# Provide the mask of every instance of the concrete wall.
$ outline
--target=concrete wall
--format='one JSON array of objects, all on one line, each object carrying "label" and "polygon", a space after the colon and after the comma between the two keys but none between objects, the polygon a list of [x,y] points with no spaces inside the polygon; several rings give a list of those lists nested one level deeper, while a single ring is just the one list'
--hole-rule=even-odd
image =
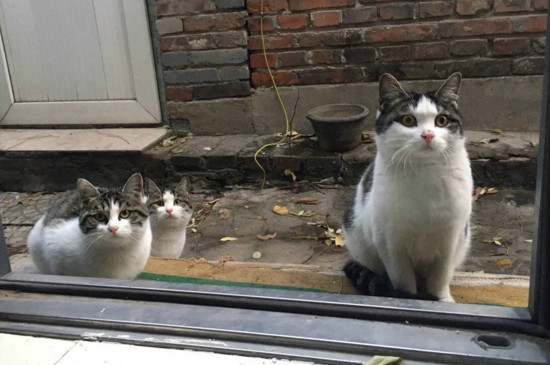
[{"label": "concrete wall", "polygon": [[[376,81],[381,73],[390,72],[401,80],[417,80],[406,84],[413,88],[439,84],[430,80],[442,80],[454,71],[461,71],[465,79],[461,101],[461,107],[472,129],[498,128],[512,130],[537,130],[539,124],[541,84],[544,53],[547,0],[264,0],[263,21],[267,58],[290,116],[295,108],[294,128],[305,133],[312,131],[304,117],[309,107],[332,102],[354,102],[364,104],[372,111],[369,126],[374,115],[377,101]],[[160,53],[161,95],[167,122],[175,129],[188,129],[196,134],[258,134],[284,131],[284,119],[273,90],[262,51],[260,32],[260,0],[156,0],[152,7]]]}]

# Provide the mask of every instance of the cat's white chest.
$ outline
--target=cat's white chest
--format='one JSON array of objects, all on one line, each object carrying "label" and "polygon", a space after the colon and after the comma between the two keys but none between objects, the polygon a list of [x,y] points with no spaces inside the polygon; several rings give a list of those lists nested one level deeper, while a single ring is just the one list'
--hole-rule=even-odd
[{"label": "cat's white chest", "polygon": [[413,256],[417,256],[419,261],[430,260],[448,248],[448,244],[457,233],[465,228],[471,212],[471,196],[472,184],[468,170],[457,173],[443,167],[432,166],[418,169],[412,173],[396,174],[379,171],[375,178],[372,191],[371,210],[376,213],[375,218],[375,229],[383,231],[383,236],[400,245]]}]

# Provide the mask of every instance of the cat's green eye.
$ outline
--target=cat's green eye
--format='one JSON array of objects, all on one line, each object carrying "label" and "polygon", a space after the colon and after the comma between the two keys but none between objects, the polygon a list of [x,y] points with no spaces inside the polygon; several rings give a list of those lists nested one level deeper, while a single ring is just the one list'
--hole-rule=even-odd
[{"label": "cat's green eye", "polygon": [[410,115],[404,115],[406,116],[402,116],[400,120],[400,123],[406,127],[411,127],[416,125],[416,119],[414,116]]},{"label": "cat's green eye", "polygon": [[106,220],[106,217],[104,213],[96,213],[94,216],[94,217],[97,221],[102,222]]},{"label": "cat's green eye", "polygon": [[435,120],[435,125],[438,127],[444,127],[448,125],[450,121],[449,120],[447,116],[443,115],[438,115]]},{"label": "cat's green eye", "polygon": [[182,205],[182,201],[179,199],[175,199],[174,204],[178,205]]},{"label": "cat's green eye", "polygon": [[122,210],[120,213],[120,218],[125,219],[129,217],[130,216],[130,212],[127,210]]}]

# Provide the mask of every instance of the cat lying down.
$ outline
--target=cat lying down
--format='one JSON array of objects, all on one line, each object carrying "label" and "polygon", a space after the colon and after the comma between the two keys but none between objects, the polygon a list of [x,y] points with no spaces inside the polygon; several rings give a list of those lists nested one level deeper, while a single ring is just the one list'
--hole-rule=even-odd
[{"label": "cat lying down", "polygon": [[143,178],[137,173],[131,176],[122,189],[108,189],[95,187],[85,179],[78,179],[77,190],[68,191],[61,194],[56,198],[49,209],[34,226],[29,235],[27,242],[29,252],[40,273],[47,274],[102,277],[124,279],[134,279],[145,266],[151,250],[152,235],[147,207],[143,200]]}]

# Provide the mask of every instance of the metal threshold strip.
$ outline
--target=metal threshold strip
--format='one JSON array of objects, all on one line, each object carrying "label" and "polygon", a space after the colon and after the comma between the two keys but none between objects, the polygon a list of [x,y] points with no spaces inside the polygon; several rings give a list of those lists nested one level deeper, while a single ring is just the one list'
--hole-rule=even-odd
[{"label": "metal threshold strip", "polygon": [[354,362],[358,355],[374,354],[400,356],[410,360],[461,363],[504,364],[508,363],[529,364],[545,364],[550,358],[550,344],[548,340],[515,334],[499,334],[510,346],[481,345],[475,341],[476,336],[494,334],[494,329],[482,332],[452,328],[410,324],[403,321],[394,323],[350,318],[338,318],[328,316],[190,304],[136,301],[63,295],[18,293],[11,291],[3,291],[0,296],[0,329],[5,332],[28,334],[40,332],[56,337],[119,341],[123,339],[128,343],[209,350],[219,352],[242,354],[252,351],[255,355],[337,363],[345,360]]}]

